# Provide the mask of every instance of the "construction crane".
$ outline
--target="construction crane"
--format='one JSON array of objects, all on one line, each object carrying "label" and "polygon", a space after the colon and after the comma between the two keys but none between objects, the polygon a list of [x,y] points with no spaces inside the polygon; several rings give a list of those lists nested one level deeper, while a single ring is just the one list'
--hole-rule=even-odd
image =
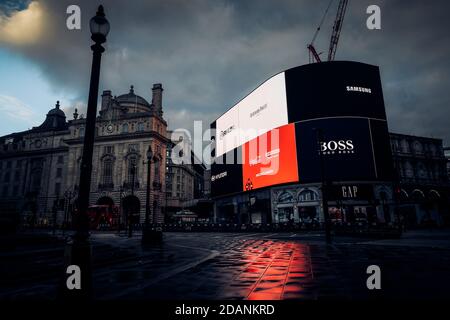
[{"label": "construction crane", "polygon": [[[333,61],[335,56],[342,26],[348,2],[348,0],[340,0],[336,16],[333,27],[328,54],[328,61]],[[309,43],[307,47],[309,51],[310,55],[310,63],[315,60],[317,62],[322,62],[320,55],[316,50],[314,46],[314,42],[320,30],[329,10],[333,0],[330,1],[326,10],[310,44]]]}]

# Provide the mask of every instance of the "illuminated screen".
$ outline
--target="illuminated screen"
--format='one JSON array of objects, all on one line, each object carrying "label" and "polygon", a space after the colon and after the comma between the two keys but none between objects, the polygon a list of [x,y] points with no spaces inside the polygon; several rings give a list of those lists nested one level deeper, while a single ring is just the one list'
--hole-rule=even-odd
[{"label": "illuminated screen", "polygon": [[242,154],[243,180],[242,178],[243,187],[243,191],[247,191],[272,185],[298,181],[298,177],[295,130],[294,124],[289,124],[270,131],[244,144]]},{"label": "illuminated screen", "polygon": [[216,156],[220,156],[234,149],[264,133],[274,128],[284,125],[288,123],[285,77],[284,72],[274,76],[265,82],[228,111],[222,116],[216,120]]},{"label": "illuminated screen", "polygon": [[[354,62],[332,61],[334,62],[315,63],[290,69],[276,75],[264,83],[212,124],[212,128],[217,127],[216,159],[221,159],[226,156],[241,160],[232,164],[212,164],[211,168],[214,179],[211,183],[212,193],[214,197],[291,182],[308,183],[321,181],[320,157],[324,157],[324,177],[331,182],[362,181],[392,181],[394,173],[379,70],[377,66]],[[276,127],[280,140],[278,148],[270,144]],[[251,128],[258,134],[244,136],[242,132],[251,132]],[[258,150],[259,145],[266,145],[268,150]],[[318,139],[318,131],[322,132],[322,139]],[[258,110],[257,114],[251,113]]]}]

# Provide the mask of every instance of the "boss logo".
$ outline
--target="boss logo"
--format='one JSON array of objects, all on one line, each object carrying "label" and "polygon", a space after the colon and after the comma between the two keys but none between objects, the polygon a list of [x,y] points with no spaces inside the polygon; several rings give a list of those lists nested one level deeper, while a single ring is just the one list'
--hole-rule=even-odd
[{"label": "boss logo", "polygon": [[354,153],[355,149],[354,145],[352,140],[329,140],[331,141],[324,142],[324,141],[320,142],[320,153],[323,154],[350,154]]}]

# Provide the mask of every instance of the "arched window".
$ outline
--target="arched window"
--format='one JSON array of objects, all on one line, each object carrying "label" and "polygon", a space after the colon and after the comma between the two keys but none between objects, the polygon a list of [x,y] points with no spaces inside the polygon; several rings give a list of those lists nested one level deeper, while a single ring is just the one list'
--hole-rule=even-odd
[{"label": "arched window", "polygon": [[287,192],[283,192],[279,195],[278,199],[278,203],[288,203],[293,202],[294,197],[293,196],[291,193]]},{"label": "arched window", "polygon": [[108,157],[103,160],[102,177],[102,183],[106,186],[111,186],[113,183],[113,159],[109,157]]},{"label": "arched window", "polygon": [[318,200],[318,196],[317,193],[311,190],[305,190],[301,191],[298,197],[298,201],[301,202],[317,201]]},{"label": "arched window", "polygon": [[85,128],[84,127],[80,127],[79,131],[79,135],[80,137],[84,137],[85,133]]},{"label": "arched window", "polygon": [[413,167],[410,162],[406,162],[405,165],[405,173],[406,177],[410,178],[414,177],[414,171]]},{"label": "arched window", "polygon": [[128,133],[128,124],[126,123],[125,122],[122,126],[122,132],[124,133]]}]

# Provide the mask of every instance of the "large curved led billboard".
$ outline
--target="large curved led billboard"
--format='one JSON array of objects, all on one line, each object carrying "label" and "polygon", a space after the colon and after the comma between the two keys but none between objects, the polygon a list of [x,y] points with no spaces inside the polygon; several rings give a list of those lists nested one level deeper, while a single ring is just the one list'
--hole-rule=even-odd
[{"label": "large curved led billboard", "polygon": [[216,158],[211,167],[211,187],[213,196],[221,196],[286,183],[305,183],[321,181],[322,175],[320,161],[324,163],[324,177],[331,182],[358,181],[389,181],[393,179],[393,168],[383,95],[378,67],[356,62],[335,61],[305,65],[287,70],[270,78],[214,122],[211,127],[216,129]]}]

